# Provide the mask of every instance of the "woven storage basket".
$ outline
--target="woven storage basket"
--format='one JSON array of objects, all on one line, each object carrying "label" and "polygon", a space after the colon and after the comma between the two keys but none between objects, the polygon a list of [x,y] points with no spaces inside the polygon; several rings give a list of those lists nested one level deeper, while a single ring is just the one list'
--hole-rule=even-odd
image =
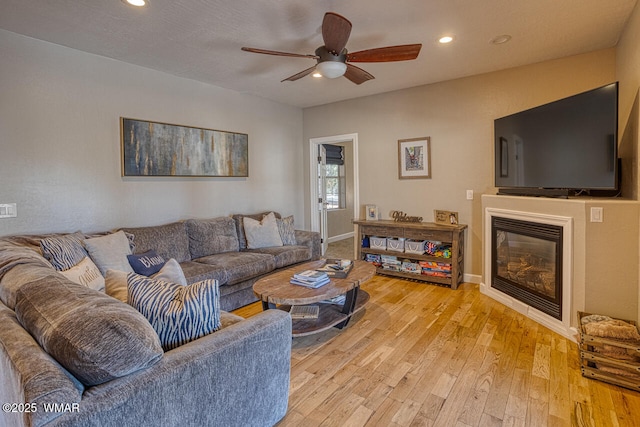
[{"label": "woven storage basket", "polygon": [[403,239],[391,238],[387,238],[387,250],[391,251],[400,252],[404,252],[405,240]]},{"label": "woven storage basket", "polygon": [[383,237],[370,236],[370,247],[374,249],[378,249],[385,250],[387,249],[387,239]]},{"label": "woven storage basket", "polygon": [[405,253],[419,254],[421,255],[425,253],[425,246],[426,240],[406,240],[405,243]]}]

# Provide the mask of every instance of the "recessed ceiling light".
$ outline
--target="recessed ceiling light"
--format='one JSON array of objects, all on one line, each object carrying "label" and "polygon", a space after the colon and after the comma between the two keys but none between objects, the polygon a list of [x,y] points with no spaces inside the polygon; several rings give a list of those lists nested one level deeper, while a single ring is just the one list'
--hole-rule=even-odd
[{"label": "recessed ceiling light", "polygon": [[315,71],[314,73],[313,71],[312,77],[317,78],[321,78],[322,76],[322,75],[319,71]]},{"label": "recessed ceiling light", "polygon": [[147,1],[145,0],[122,0],[122,2],[133,6],[140,7],[147,5]]},{"label": "recessed ceiling light", "polygon": [[502,35],[499,35],[490,40],[490,43],[495,45],[502,44],[509,42],[513,36],[506,34]]},{"label": "recessed ceiling light", "polygon": [[438,39],[438,42],[442,44],[444,44],[451,43],[454,39],[454,37],[452,36],[446,35],[448,36],[443,36]]}]

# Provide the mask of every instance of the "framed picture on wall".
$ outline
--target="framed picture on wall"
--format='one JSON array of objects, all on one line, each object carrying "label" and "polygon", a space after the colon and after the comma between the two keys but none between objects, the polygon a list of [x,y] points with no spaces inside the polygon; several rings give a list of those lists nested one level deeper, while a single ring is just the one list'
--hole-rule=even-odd
[{"label": "framed picture on wall", "polygon": [[420,138],[404,139],[398,140],[398,157],[399,179],[431,179],[430,146],[430,137],[422,137]]},{"label": "framed picture on wall", "polygon": [[377,220],[378,218],[378,207],[375,205],[366,205],[365,208],[365,219],[368,220]]}]

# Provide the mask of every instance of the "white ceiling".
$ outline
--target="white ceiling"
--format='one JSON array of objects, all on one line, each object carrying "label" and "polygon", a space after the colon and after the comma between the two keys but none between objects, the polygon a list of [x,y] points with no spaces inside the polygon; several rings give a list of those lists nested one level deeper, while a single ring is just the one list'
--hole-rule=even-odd
[{"label": "white ceiling", "polygon": [[[119,0],[0,0],[0,28],[76,49],[299,107],[307,107],[549,60],[615,46],[637,0],[149,0],[149,6],[141,9],[126,5]],[[356,64],[376,76],[374,80],[356,86],[345,78],[331,80],[306,77],[294,82],[279,81],[315,64],[313,59],[268,56],[240,51],[242,46],[306,54],[311,54],[323,43],[319,28],[326,11],[337,12],[350,20],[354,26],[347,47],[350,52],[391,45],[423,43],[422,51],[416,61]],[[490,45],[489,40],[500,34],[510,34],[513,40],[503,45]],[[435,40],[442,34],[454,34],[454,43],[440,46]]]}]

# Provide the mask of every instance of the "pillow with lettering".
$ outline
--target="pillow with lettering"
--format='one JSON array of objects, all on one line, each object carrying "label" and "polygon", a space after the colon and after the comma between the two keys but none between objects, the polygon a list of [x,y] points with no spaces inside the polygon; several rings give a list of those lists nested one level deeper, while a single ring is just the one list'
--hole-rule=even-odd
[{"label": "pillow with lettering", "polygon": [[73,282],[99,291],[104,292],[105,288],[105,280],[98,268],[88,256],[85,256],[78,264],[71,268],[60,272],[63,275]]},{"label": "pillow with lettering", "polygon": [[130,254],[126,256],[134,272],[141,275],[150,276],[158,272],[165,264],[165,260],[153,250],[150,250],[141,254]]}]

